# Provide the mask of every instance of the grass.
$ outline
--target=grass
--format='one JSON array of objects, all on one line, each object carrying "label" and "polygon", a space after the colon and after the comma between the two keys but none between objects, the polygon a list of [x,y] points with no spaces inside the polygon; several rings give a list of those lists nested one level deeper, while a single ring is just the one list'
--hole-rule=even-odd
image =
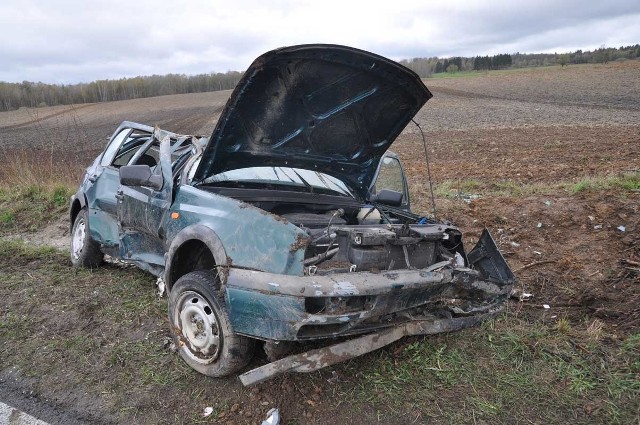
[{"label": "grass", "polygon": [[620,188],[620,189],[636,191],[640,190],[640,172],[636,172],[634,173],[626,173],[618,176],[596,177],[590,177],[584,178],[569,187],[572,193],[577,193],[585,191],[593,191]]},{"label": "grass", "polygon": [[74,192],[71,187],[60,184],[50,186],[42,185],[14,186],[4,185],[0,187],[0,235],[13,232],[34,231],[46,224],[63,216],[67,212],[70,195]]},{"label": "grass", "polygon": [[[557,327],[539,323],[527,323],[508,314],[494,321],[487,323],[479,329],[433,338],[419,339],[407,345],[397,355],[384,350],[362,373],[363,379],[354,396],[359,401],[384,406],[395,412],[411,412],[419,418],[443,418],[450,423],[469,423],[476,420],[491,423],[527,422],[533,418],[537,421],[555,423],[578,418],[582,421],[624,423],[638,417],[640,386],[637,380],[638,334],[631,336],[624,343],[613,347],[600,343],[587,353],[578,347],[586,338],[586,328],[568,330],[560,321]],[[594,401],[602,403],[603,409],[589,419],[585,416],[584,406]]]},{"label": "grass", "polygon": [[446,180],[436,185],[435,190],[436,196],[442,198],[452,198],[473,195],[496,196],[511,196],[516,197],[534,195],[545,195],[557,193],[574,194],[586,191],[599,191],[617,189],[628,191],[640,191],[640,172],[628,172],[610,176],[600,176],[586,177],[576,181],[559,181],[554,183],[544,182],[522,183],[510,180],[487,182],[474,179],[469,179],[458,181]]}]

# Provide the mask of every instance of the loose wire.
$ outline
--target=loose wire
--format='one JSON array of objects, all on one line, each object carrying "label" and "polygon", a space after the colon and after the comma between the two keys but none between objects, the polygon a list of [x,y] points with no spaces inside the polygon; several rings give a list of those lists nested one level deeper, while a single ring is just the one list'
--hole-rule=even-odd
[{"label": "loose wire", "polygon": [[430,191],[432,204],[433,220],[437,221],[436,213],[436,209],[435,198],[433,188],[431,175],[430,168],[429,158],[426,140],[424,133],[420,125],[412,118],[412,122],[416,125],[419,130],[422,137],[424,148],[427,167]]}]

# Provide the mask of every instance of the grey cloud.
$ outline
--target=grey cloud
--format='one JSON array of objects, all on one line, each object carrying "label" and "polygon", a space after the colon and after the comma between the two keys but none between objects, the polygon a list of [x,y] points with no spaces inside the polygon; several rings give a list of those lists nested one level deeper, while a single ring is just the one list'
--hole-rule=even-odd
[{"label": "grey cloud", "polygon": [[366,10],[353,7],[344,13],[342,3],[283,0],[266,4],[257,0],[238,0],[232,5],[204,0],[141,0],[135,3],[122,0],[103,2],[60,0],[4,0],[0,6],[0,59],[0,80],[13,81],[24,80],[71,83],[98,79],[151,74],[220,72],[245,69],[254,57],[270,48],[306,42],[328,42],[349,44],[397,59],[426,56],[443,56],[489,54],[500,52],[531,52],[567,48],[586,48],[603,44],[633,44],[640,41],[640,1],[515,1],[428,3],[399,3],[391,8],[388,3],[369,2]]}]

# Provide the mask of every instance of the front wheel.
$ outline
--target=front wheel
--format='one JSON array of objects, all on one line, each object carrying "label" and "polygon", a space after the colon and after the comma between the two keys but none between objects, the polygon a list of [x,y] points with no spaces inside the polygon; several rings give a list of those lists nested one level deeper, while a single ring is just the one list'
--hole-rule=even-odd
[{"label": "front wheel", "polygon": [[73,224],[71,235],[70,248],[70,256],[72,265],[77,267],[81,266],[91,268],[99,266],[103,262],[104,256],[100,249],[99,244],[91,238],[89,230],[88,217],[88,213],[86,208],[82,208],[77,215]]},{"label": "front wheel", "polygon": [[227,376],[243,368],[252,358],[255,344],[254,340],[233,333],[224,301],[219,295],[219,280],[216,273],[209,271],[195,271],[182,276],[170,290],[168,313],[176,345],[183,360],[195,370],[207,376],[216,377]]}]

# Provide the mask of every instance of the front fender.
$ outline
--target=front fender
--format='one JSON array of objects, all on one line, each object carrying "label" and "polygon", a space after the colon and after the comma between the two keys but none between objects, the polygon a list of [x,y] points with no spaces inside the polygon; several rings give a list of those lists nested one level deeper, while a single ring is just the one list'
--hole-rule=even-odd
[{"label": "front fender", "polygon": [[205,244],[214,257],[215,263],[219,266],[227,266],[230,261],[226,253],[223,245],[217,234],[210,228],[204,225],[196,224],[187,227],[183,229],[174,237],[166,254],[165,263],[165,280],[170,286],[173,282],[174,268],[174,257],[181,246],[186,242],[192,240],[197,240]]},{"label": "front fender", "polygon": [[[175,200],[165,226],[167,242],[173,245],[177,235],[192,226],[200,225],[207,229],[207,234],[216,234],[218,243],[224,248],[218,256],[212,251],[217,265],[232,265],[239,268],[291,275],[302,275],[305,249],[308,236],[304,231],[280,217],[238,200],[208,192],[189,186],[181,186],[177,192]],[[199,234],[193,237],[200,239]]]}]

